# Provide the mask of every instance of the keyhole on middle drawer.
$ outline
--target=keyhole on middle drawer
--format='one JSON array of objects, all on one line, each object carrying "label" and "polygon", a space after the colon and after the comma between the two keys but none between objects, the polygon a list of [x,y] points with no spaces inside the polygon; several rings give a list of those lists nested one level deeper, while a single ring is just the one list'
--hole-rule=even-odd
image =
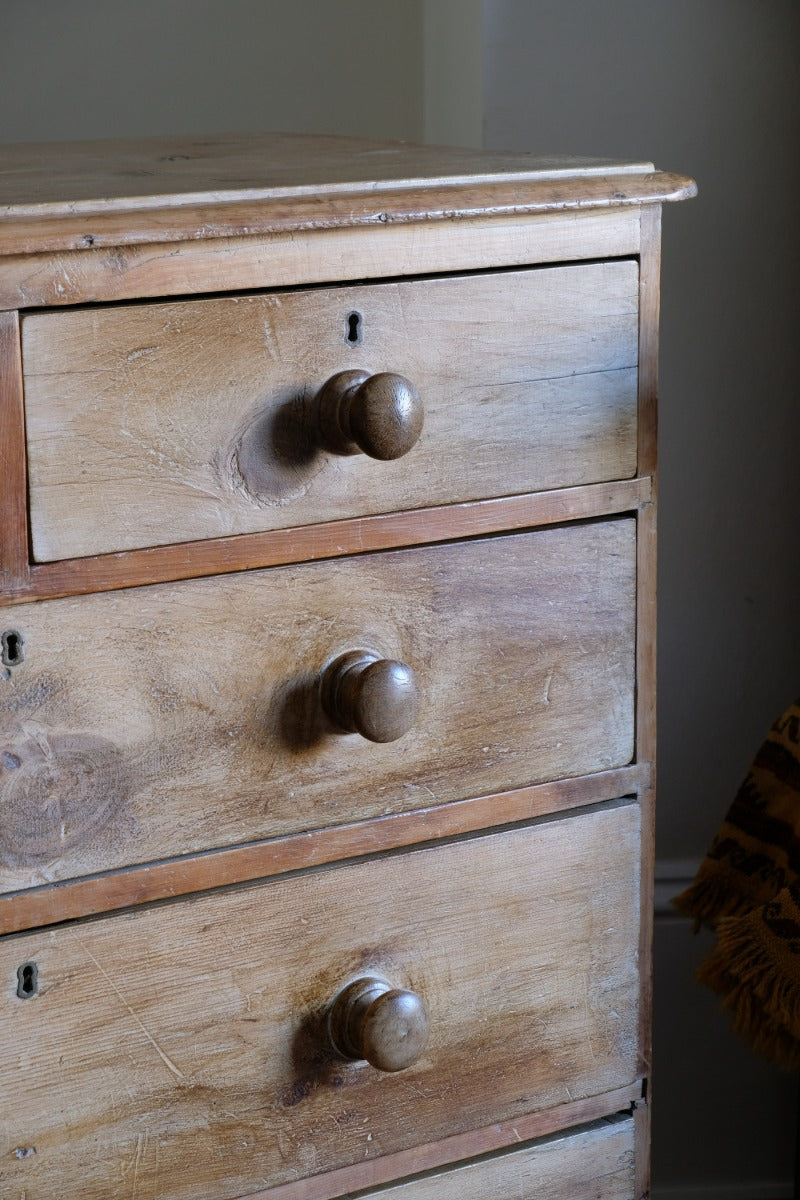
[{"label": "keyhole on middle drawer", "polygon": [[349,345],[354,346],[358,345],[362,342],[363,332],[363,319],[361,314],[357,311],[352,311],[348,316],[346,320],[346,340]]}]

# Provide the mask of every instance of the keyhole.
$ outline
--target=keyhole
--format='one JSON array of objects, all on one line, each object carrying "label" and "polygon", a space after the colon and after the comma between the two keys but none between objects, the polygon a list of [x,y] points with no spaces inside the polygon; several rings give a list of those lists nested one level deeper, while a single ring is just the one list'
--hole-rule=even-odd
[{"label": "keyhole", "polygon": [[38,991],[38,970],[36,962],[26,962],[19,966],[17,973],[18,982],[17,987],[17,996],[22,999],[29,999],[35,997]]},{"label": "keyhole", "polygon": [[13,666],[17,665],[23,661],[23,640],[20,634],[15,631],[7,631],[2,634],[2,663],[6,666]]},{"label": "keyhole", "polygon": [[362,314],[357,311],[353,311],[347,316],[346,323],[346,330],[345,339],[349,345],[354,346],[361,343],[363,334],[362,329],[363,321]]}]

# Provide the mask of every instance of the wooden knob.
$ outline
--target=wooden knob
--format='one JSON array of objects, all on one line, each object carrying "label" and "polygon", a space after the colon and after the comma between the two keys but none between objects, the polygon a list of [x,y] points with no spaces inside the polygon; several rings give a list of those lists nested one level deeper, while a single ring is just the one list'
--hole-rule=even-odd
[{"label": "wooden knob", "polygon": [[397,740],[410,730],[416,720],[419,704],[419,693],[413,669],[400,661],[384,659],[369,651],[355,650],[341,655],[324,669],[320,682],[320,697],[323,709],[334,723],[347,732],[357,732],[370,741],[381,743]]},{"label": "wooden knob", "polygon": [[316,398],[320,438],[324,447],[338,454],[352,454],[360,451],[375,459],[391,460],[403,457],[416,443],[422,430],[424,410],[417,388],[402,376],[387,372],[370,375],[363,371],[344,371],[332,376],[322,387]]},{"label": "wooden knob", "polygon": [[408,1068],[419,1059],[427,1043],[429,1032],[428,1014],[420,997],[411,991],[394,988],[385,980],[375,977],[363,977],[349,984],[334,1000],[329,1013],[329,1032],[333,1048],[343,1057],[354,1060],[365,1060],[381,1071],[392,1072]]}]

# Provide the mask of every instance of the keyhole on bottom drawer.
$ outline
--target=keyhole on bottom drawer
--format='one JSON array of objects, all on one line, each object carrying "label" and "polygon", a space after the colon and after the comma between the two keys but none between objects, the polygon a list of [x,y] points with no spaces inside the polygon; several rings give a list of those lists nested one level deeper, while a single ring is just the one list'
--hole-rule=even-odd
[{"label": "keyhole on bottom drawer", "polygon": [[22,999],[29,999],[35,997],[38,991],[38,970],[36,962],[27,962],[20,965],[17,971],[17,996]]},{"label": "keyhole on bottom drawer", "polygon": [[2,663],[6,666],[13,666],[17,665],[23,661],[23,640],[20,634],[14,630],[4,631],[0,640],[2,644]]}]

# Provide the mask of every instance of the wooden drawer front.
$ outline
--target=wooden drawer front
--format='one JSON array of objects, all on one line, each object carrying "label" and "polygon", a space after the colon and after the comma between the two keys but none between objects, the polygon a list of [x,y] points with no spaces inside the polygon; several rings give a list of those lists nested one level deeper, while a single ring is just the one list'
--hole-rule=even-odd
[{"label": "wooden drawer front", "polygon": [[[0,1173],[7,1193],[87,1199],[121,1194],[160,1198],[235,1197],[290,1179],[362,1161],[461,1132],[624,1086],[636,1079],[639,810],[635,803],[621,803],[558,821],[130,913],[6,940],[0,948],[4,1037],[0,1043]],[[416,1064],[393,1075],[332,1057],[326,1048],[326,1013],[331,999],[347,981],[374,972],[422,997],[430,1018],[430,1040]],[[38,996],[18,998],[18,979],[35,965]]]},{"label": "wooden drawer front", "polygon": [[[22,326],[33,548],[40,561],[234,534],[632,476],[636,471],[637,265],[620,261],[485,275],[175,303],[55,312],[25,316]],[[309,435],[311,398],[332,374],[349,369],[402,374],[418,387],[426,411],[420,441],[403,458],[388,462],[324,453]],[[346,342],[350,313],[360,313],[359,345]]]},{"label": "wooden drawer front", "polygon": [[[16,633],[22,661],[0,677],[0,879],[5,890],[197,850],[396,812],[626,764],[633,755],[635,520],[621,519],[536,532],[56,601],[2,610],[6,629]],[[397,741],[381,744],[335,730],[319,708],[318,683],[324,664],[355,646],[407,663],[417,675],[422,700],[415,726]]]},{"label": "wooden drawer front", "polygon": [[447,1171],[363,1195],[362,1200],[520,1200],[632,1200],[635,1193],[634,1166],[634,1131],[632,1117],[617,1117],[576,1133],[563,1134],[512,1152],[453,1168]]}]

